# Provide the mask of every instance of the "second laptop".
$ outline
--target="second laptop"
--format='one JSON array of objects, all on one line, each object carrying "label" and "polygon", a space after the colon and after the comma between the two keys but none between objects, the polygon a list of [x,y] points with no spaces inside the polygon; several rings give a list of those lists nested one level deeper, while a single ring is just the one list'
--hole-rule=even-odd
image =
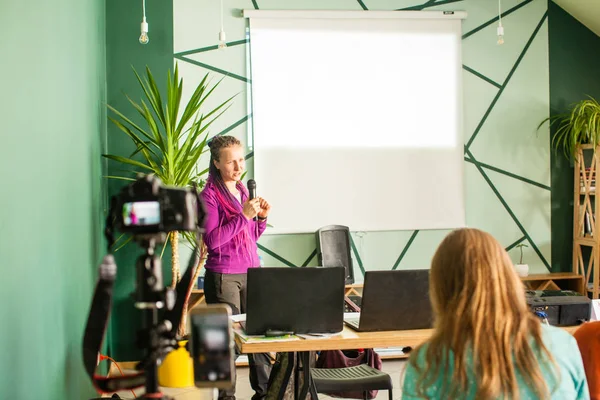
[{"label": "second laptop", "polygon": [[366,271],[365,276],[360,316],[356,318],[344,318],[345,324],[358,331],[379,331],[402,330],[424,329],[432,327],[432,310],[429,298],[429,270],[372,271]]}]

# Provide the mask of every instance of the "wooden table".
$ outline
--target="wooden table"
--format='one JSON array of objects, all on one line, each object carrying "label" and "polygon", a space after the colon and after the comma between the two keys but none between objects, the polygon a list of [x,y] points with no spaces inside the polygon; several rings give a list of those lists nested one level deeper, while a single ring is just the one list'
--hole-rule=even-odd
[{"label": "wooden table", "polygon": [[299,340],[280,342],[249,343],[244,341],[239,335],[235,334],[235,340],[236,344],[242,353],[286,352],[353,349],[364,348],[403,347],[415,347],[427,340],[431,335],[432,329],[414,330],[371,332],[358,332],[346,326],[345,325],[340,335],[336,335],[325,339]]},{"label": "wooden table", "polygon": [[[239,335],[235,334],[235,340],[236,344],[242,353],[290,352],[355,349],[360,348],[415,347],[429,339],[433,331],[432,329],[393,331],[369,332],[357,332],[345,325],[340,335],[333,336],[325,339],[297,340],[282,342],[247,343]],[[572,334],[577,330],[579,326],[571,326],[562,328]]]},{"label": "wooden table", "polygon": [[[310,352],[324,350],[338,350],[364,348],[403,347],[414,348],[429,339],[433,331],[432,329],[393,331],[369,332],[357,332],[345,325],[341,333],[342,334],[323,339],[304,339],[281,342],[251,343],[245,342],[236,332],[234,341],[242,353],[266,353],[270,352],[287,353],[296,360],[294,365],[297,386],[295,392],[296,399],[305,399],[311,387],[310,364]],[[562,327],[571,334],[577,330],[579,326]],[[303,384],[297,383],[301,373]],[[286,377],[283,382],[288,382],[290,377]]]}]

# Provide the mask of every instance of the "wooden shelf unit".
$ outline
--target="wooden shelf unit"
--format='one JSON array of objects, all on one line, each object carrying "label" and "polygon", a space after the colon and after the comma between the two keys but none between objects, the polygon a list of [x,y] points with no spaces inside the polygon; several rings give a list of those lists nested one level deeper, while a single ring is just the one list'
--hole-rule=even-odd
[{"label": "wooden shelf unit", "polygon": [[[584,277],[585,290],[590,294],[593,299],[598,299],[600,294],[600,219],[595,217],[600,215],[600,202],[596,198],[596,177],[600,162],[600,145],[595,150],[592,145],[580,145],[577,150],[574,167],[574,212],[573,235],[573,273],[578,274]],[[583,246],[591,248],[590,256],[586,263],[582,250]]]},{"label": "wooden shelf unit", "polygon": [[585,294],[586,289],[583,277],[583,275],[570,272],[564,273],[531,274],[525,277],[520,278],[526,287],[531,290],[572,290],[580,293]]}]

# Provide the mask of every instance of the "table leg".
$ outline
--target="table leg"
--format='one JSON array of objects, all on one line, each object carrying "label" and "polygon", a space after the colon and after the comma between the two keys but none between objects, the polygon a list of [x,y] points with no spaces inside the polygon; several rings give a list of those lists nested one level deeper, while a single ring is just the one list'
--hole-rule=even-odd
[{"label": "table leg", "polygon": [[[287,352],[285,353],[277,353],[277,359],[271,371],[268,384],[268,390],[266,400],[283,400],[286,396],[286,392],[288,388],[292,372],[296,367],[296,354],[293,352]],[[293,390],[294,397],[296,397],[296,390]],[[291,394],[290,392],[287,398],[291,398]]]},{"label": "table leg", "polygon": [[299,394],[301,390],[300,377],[300,360],[299,353],[294,353],[294,400],[298,400],[303,398]]},{"label": "table leg", "polygon": [[[298,352],[298,357],[296,365],[296,381],[297,395],[296,400],[302,400],[306,399],[310,389],[312,395],[313,389],[312,378],[310,372],[310,359],[311,351]],[[299,368],[302,367],[302,383],[300,384]],[[313,391],[316,393],[316,390]],[[316,400],[316,398],[312,399]]]}]

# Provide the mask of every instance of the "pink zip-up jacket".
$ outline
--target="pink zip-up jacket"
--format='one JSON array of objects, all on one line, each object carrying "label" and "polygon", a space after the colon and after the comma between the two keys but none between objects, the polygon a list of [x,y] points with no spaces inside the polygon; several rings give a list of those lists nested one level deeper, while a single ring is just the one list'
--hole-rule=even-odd
[{"label": "pink zip-up jacket", "polygon": [[[205,265],[205,269],[218,273],[231,274],[246,273],[248,268],[259,267],[260,264],[256,242],[266,228],[266,221],[261,222],[247,219],[242,212],[242,205],[235,200],[236,208],[239,212],[227,221],[225,212],[216,195],[216,188],[208,182],[200,195],[204,203],[207,214],[205,222],[205,228],[204,241],[208,249],[208,256]],[[244,248],[237,246],[233,238],[243,230],[247,228],[251,241],[251,254]],[[249,199],[246,191],[241,191],[241,198],[242,204]]]}]

